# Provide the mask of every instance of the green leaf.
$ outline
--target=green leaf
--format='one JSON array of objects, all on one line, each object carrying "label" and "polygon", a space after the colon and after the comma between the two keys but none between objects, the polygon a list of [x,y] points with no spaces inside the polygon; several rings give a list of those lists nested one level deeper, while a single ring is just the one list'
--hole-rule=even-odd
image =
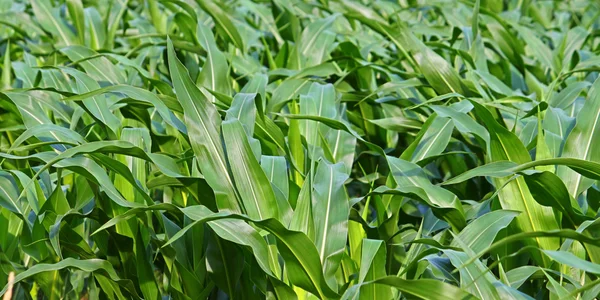
[{"label": "green leaf", "polygon": [[419,139],[415,140],[416,146],[414,147],[414,151],[410,160],[415,163],[436,155],[441,154],[446,148],[450,140],[454,127],[452,119],[436,116],[427,128],[426,126],[421,130],[425,130],[424,134],[420,135]]},{"label": "green leaf", "polygon": [[177,58],[172,43],[168,39],[168,50],[169,66],[173,84],[184,112],[185,122],[194,152],[200,161],[199,166],[208,184],[214,189],[217,205],[222,210],[230,210],[237,213],[242,211],[234,188],[232,177],[230,177],[224,150],[221,141],[221,120],[216,109],[212,104],[200,91],[191,80],[185,68]]},{"label": "green leaf", "polygon": [[56,9],[51,6],[51,2],[47,0],[35,0],[31,2],[34,13],[38,22],[48,31],[57,37],[59,42],[59,45],[68,46],[75,44],[75,37],[73,33],[59,16]]},{"label": "green leaf", "polygon": [[[600,162],[600,149],[596,148],[600,134],[600,80],[596,80],[589,92],[586,100],[581,110],[576,119],[576,124],[567,138],[565,144],[562,157],[571,158],[577,158],[597,163]],[[593,181],[582,177],[583,176],[564,167],[557,168],[557,174],[565,183],[569,192],[573,197],[577,197],[581,193],[589,188],[593,183]]]},{"label": "green leaf", "polygon": [[288,267],[287,274],[292,283],[317,295],[329,297],[334,297],[335,293],[331,290],[325,282],[319,257],[316,247],[308,246],[313,243],[303,233],[287,230],[279,222],[274,219],[270,219],[261,221],[253,221],[249,218],[242,215],[236,215],[224,213],[212,215],[213,213],[202,207],[195,206],[182,210],[189,218],[198,222],[205,222],[211,219],[231,218],[240,219],[253,222],[253,224],[269,232],[274,235],[278,242],[277,246]]},{"label": "green leaf", "polygon": [[[393,287],[404,293],[423,299],[429,299],[433,300],[440,299],[478,299],[466,291],[444,282],[432,279],[408,280],[393,276],[388,276],[374,281],[364,283],[361,285],[379,284]],[[357,289],[353,287],[353,288],[347,290],[341,299],[354,299]]]},{"label": "green leaf", "polygon": [[[455,240],[452,241],[451,246],[458,247],[465,245],[475,252],[479,252],[490,246],[495,239],[499,231],[507,227],[520,212],[502,210],[498,210],[486,214],[477,218],[466,226],[457,236]],[[459,239],[462,243],[458,243]]]},{"label": "green leaf", "polygon": [[[83,46],[75,45],[76,46],[71,46],[60,49],[60,51],[68,57],[71,61],[79,63],[90,77],[97,81],[105,81],[114,84],[125,83],[126,81],[123,71],[115,66],[105,57],[100,57],[97,52]],[[66,71],[70,69],[62,69]]]},{"label": "green leaf", "polygon": [[418,188],[415,192],[422,199],[428,199],[428,201],[437,207],[451,210],[443,218],[455,228],[459,230],[465,227],[466,223],[462,206],[456,195],[449,191],[434,185],[428,179],[423,171],[418,165],[396,158],[388,156],[387,160],[390,168],[391,174],[398,188]]},{"label": "green leaf", "polygon": [[[120,121],[110,110],[110,108],[105,98],[101,96],[96,96],[82,101],[87,110],[97,119],[110,128],[113,132],[117,132],[121,125]],[[99,89],[101,87],[98,83],[85,73],[69,68],[62,68],[61,70],[75,78],[77,82],[77,91],[80,93],[84,93]]]},{"label": "green leaf", "polygon": [[99,95],[102,95],[108,93],[121,93],[132,99],[140,102],[148,106],[153,106],[156,110],[167,123],[185,133],[186,131],[185,127],[181,121],[174,115],[160,98],[156,94],[137,87],[126,85],[112,85],[85,93],[80,94],[64,98],[63,101],[79,101]]},{"label": "green leaf", "polygon": [[77,31],[79,40],[78,43],[82,45],[85,44],[85,21],[83,3],[79,0],[67,0],[67,6],[71,19],[74,24]]},{"label": "green leaf", "polygon": [[[225,56],[219,49],[209,28],[200,23],[197,25],[197,37],[200,44],[207,52],[206,60],[198,77],[197,84],[212,91],[215,91],[227,95],[231,95],[231,88],[229,76],[229,67]],[[209,93],[205,92],[204,94],[211,102],[215,102],[215,97]]]},{"label": "green leaf", "polygon": [[279,207],[270,183],[259,163],[253,153],[241,123],[236,120],[229,120],[222,123],[224,142],[226,147],[228,160],[231,167],[231,172],[245,209],[249,217],[259,220],[274,218],[279,219]]},{"label": "green leaf", "polygon": [[571,198],[563,182],[553,173],[546,171],[545,172],[528,175],[524,177],[527,184],[537,202],[542,205],[552,207],[563,213],[565,218],[573,228],[575,228],[588,218],[573,209],[577,206],[572,204]]},{"label": "green leaf", "polygon": [[304,79],[291,79],[291,78],[282,82],[273,93],[271,98],[267,105],[267,112],[279,112],[284,105],[290,100],[296,98],[299,94],[303,94],[310,86],[310,80]]},{"label": "green leaf", "polygon": [[8,178],[4,176],[0,176],[0,206],[13,212],[19,215],[24,219],[24,209],[22,205],[18,200],[18,195],[12,182]]},{"label": "green leaf", "polygon": [[556,251],[544,250],[543,252],[548,256],[555,261],[559,263],[564,264],[595,274],[600,274],[600,265],[584,260],[580,258],[569,252],[563,251]]},{"label": "green leaf", "polygon": [[[470,264],[465,267],[459,269],[461,278],[461,287],[472,294],[475,295],[481,299],[495,299],[499,298],[498,292],[495,290],[494,284],[497,280],[490,271],[488,271],[480,261],[476,260],[475,262]],[[459,252],[451,250],[443,250],[444,254],[447,255],[455,266],[459,267],[465,264],[469,257],[468,253]]]},{"label": "green leaf", "polygon": [[446,181],[442,184],[446,185],[459,183],[477,176],[487,176],[500,178],[513,175],[522,171],[524,174],[535,173],[535,171],[527,171],[528,169],[540,166],[556,165],[567,166],[583,176],[594,179],[600,179],[600,164],[584,160],[572,158],[554,158],[527,162],[520,165],[511,161],[497,161],[475,168]]},{"label": "green leaf", "polygon": [[465,91],[463,87],[464,86],[456,70],[445,60],[435,52],[424,46],[419,47],[414,54],[415,60],[424,76],[432,87],[434,88],[439,95],[449,93],[457,93],[465,96]]},{"label": "green leaf", "polygon": [[[80,260],[73,258],[67,258],[55,264],[37,264],[15,276],[13,283],[18,283],[25,279],[40,273],[45,272],[60,270],[67,268],[76,268],[86,272],[94,272],[99,271],[103,272],[112,280],[124,286],[131,294],[134,298],[139,298],[130,281],[123,280],[119,277],[112,266],[108,261],[99,259]],[[6,293],[8,285],[6,285],[0,293],[0,296]]]},{"label": "green leaf", "polygon": [[296,46],[290,56],[290,60],[288,64],[293,69],[300,69],[321,64],[325,60],[329,46],[333,43],[335,36],[326,30],[328,30],[339,15],[333,14],[325,18],[321,19],[308,25],[303,31],[297,42]]},{"label": "green leaf", "polygon": [[238,250],[233,243],[221,240],[215,236],[213,239],[209,239],[209,243],[207,249],[206,258],[207,270],[212,280],[215,281],[216,285],[229,295],[234,295],[237,285],[242,273],[244,262],[244,257]]},{"label": "green leaf", "polygon": [[144,244],[144,240],[141,234],[141,230],[139,230],[135,242],[136,246],[135,250],[138,279],[140,283],[140,287],[145,299],[159,299],[160,295],[157,283],[156,283],[153,270],[149,260],[148,261],[147,255],[146,248]]},{"label": "green leaf", "polygon": [[289,202],[289,198],[290,192],[287,162],[284,157],[276,156],[269,156],[263,155],[261,158],[260,164],[272,186],[276,199],[277,197],[278,207],[283,208],[279,210],[284,225],[290,223],[293,212]]},{"label": "green leaf", "polygon": [[566,109],[571,106],[576,99],[583,90],[591,85],[588,81],[579,81],[571,84],[567,85],[567,87],[552,96],[549,101],[549,105],[557,108]]},{"label": "green leaf", "polygon": [[450,118],[454,122],[454,126],[462,133],[471,133],[480,138],[487,144],[489,143],[489,134],[486,129],[471,118],[467,114],[473,107],[471,103],[465,99],[460,102],[456,103],[449,106],[433,105],[430,106],[431,109],[436,112],[438,116],[443,117]]},{"label": "green leaf", "polygon": [[[386,249],[382,240],[376,240],[364,239],[362,242],[362,250],[361,265],[359,277],[359,284],[376,280],[381,278],[386,277],[385,262],[386,264]],[[360,286],[360,299],[387,299],[392,298],[392,290],[388,287],[382,285],[369,284]]]},{"label": "green leaf", "polygon": [[313,185],[314,191],[312,195],[312,215],[315,228],[315,245],[319,251],[320,259],[324,267],[324,272],[327,280],[333,277],[339,266],[342,252],[344,251],[347,240],[347,227],[349,211],[348,199],[344,185],[347,177],[342,164],[337,164],[333,165],[324,160],[321,160],[314,175],[314,181]]},{"label": "green leaf", "polygon": [[[600,63],[598,48],[599,8],[595,1],[581,0],[566,4],[549,1],[272,1],[180,0],[116,1],[48,0],[20,1],[0,0],[0,81],[0,274],[5,298],[92,299],[317,299],[594,299],[600,290],[597,265],[600,261],[600,189],[600,162],[597,156],[598,75]],[[17,284],[8,283],[13,276],[23,276]]]},{"label": "green leaf", "polygon": [[206,13],[210,14],[219,30],[225,34],[223,35],[239,49],[244,49],[244,45],[241,36],[229,15],[218,5],[211,0],[196,1]]},{"label": "green leaf", "polygon": [[[516,227],[519,232],[526,232],[547,231],[559,229],[551,208],[544,207],[537,203],[531,194],[523,178],[517,178],[511,181],[506,177],[494,179],[495,186],[499,189],[498,195],[502,209],[519,211],[522,213],[516,217]],[[532,161],[526,149],[516,136],[498,123],[487,109],[472,100],[478,120],[485,125],[490,133],[489,157],[492,162],[507,160],[520,164],[524,164]],[[527,242],[542,249],[553,250],[558,248],[558,241],[554,239],[542,239],[536,238],[534,243]],[[535,258],[546,266],[549,262],[535,253]]]}]

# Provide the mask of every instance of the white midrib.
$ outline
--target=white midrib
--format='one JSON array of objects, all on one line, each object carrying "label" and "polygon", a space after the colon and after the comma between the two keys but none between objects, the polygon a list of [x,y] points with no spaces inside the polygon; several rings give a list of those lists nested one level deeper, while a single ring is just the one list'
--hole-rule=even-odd
[{"label": "white midrib", "polygon": [[[102,111],[99,106],[98,101],[94,96],[93,98],[89,99],[93,102],[97,109],[102,121],[106,124],[106,118],[102,112]],[[87,90],[86,92],[90,92],[91,90],[84,84]]]},{"label": "white midrib", "polygon": [[477,283],[475,278],[471,273],[468,268],[465,267],[464,269],[465,271],[471,279],[477,291],[481,297],[481,299],[485,299],[485,298]]},{"label": "white midrib", "polygon": [[298,86],[293,92],[290,96],[291,99],[302,87],[305,87],[303,86],[309,82],[308,80],[306,81],[305,81]]},{"label": "white midrib", "polygon": [[[319,125],[317,122],[313,122],[317,124],[315,124],[314,129],[313,136],[311,136],[311,142],[313,143],[311,151],[313,158],[316,152],[318,142],[317,137],[319,133]],[[324,88],[321,88],[320,98],[319,107],[317,111],[317,116],[322,116],[322,111],[324,99],[323,101]],[[306,123],[308,127],[308,120]],[[316,140],[312,141],[312,139],[313,138]]]},{"label": "white midrib", "polygon": [[282,39],[279,35],[277,28],[273,25],[274,19],[272,23],[271,20],[265,15],[263,13],[260,9],[256,9],[254,10],[265,22],[265,23],[267,26],[272,32],[278,43],[283,43]]},{"label": "white midrib", "polygon": [[452,119],[448,119],[446,123],[444,125],[434,137],[431,141],[420,157],[417,158],[416,161],[419,161],[423,159],[431,149],[433,145],[434,145],[436,141],[441,135],[444,131],[445,128],[450,124],[451,120]]},{"label": "white midrib", "polygon": [[207,37],[206,34],[202,34],[205,41],[208,54],[209,63],[210,67],[211,81],[211,87],[214,92],[216,89],[215,73],[214,62],[211,45],[210,45]]},{"label": "white midrib", "polygon": [[[519,194],[521,197],[522,202],[525,209],[526,215],[529,222],[533,231],[538,231],[536,228],[536,223],[533,219],[532,214],[532,210],[529,206],[525,195],[522,186],[521,187],[522,183],[518,180],[520,179],[518,178],[514,181],[519,191]],[[502,146],[503,150],[507,157],[509,161],[517,161],[512,159],[511,160],[510,154],[506,146],[502,140],[502,139],[498,138],[498,140]],[[542,245],[541,240],[540,242],[540,237],[536,237],[535,239],[538,245]]]},{"label": "white midrib", "polygon": [[32,87],[36,86],[34,84],[29,77],[30,76],[24,76],[27,80],[27,81],[31,87]]},{"label": "white midrib", "polygon": [[505,218],[498,218],[491,223],[483,230],[477,235],[473,238],[472,242],[467,245],[470,247],[475,244],[476,244],[477,240],[484,234],[487,229],[491,227],[495,224],[504,219]]},{"label": "white midrib", "polygon": [[[593,121],[592,131],[587,142],[587,144],[585,150],[583,159],[586,160],[588,159],[590,147],[591,147],[592,140],[594,136],[594,131],[596,128],[600,117],[600,113],[597,113],[594,122]],[[578,173],[576,173],[576,179],[577,177],[575,188],[573,192],[576,194],[578,190],[581,183],[581,175]],[[600,101],[600,99],[597,100]]]},{"label": "white midrib", "polygon": [[564,139],[563,128],[562,123],[560,119],[560,116],[559,119],[557,123],[558,123],[560,134],[559,132],[561,140]]},{"label": "white midrib", "polygon": [[[25,112],[33,118],[38,122],[41,124],[46,124],[43,122],[38,118],[30,112],[28,110],[24,109],[22,110]],[[57,141],[61,141],[60,140],[56,134],[52,131],[50,131],[50,133]]]},{"label": "white midrib", "polygon": [[332,155],[334,159],[337,157],[337,153],[339,145],[341,134],[341,130],[338,130],[337,132],[335,144],[334,149]]},{"label": "white midrib", "polygon": [[[91,60],[98,59],[102,58],[101,57],[97,57],[97,58],[90,59],[90,61],[86,61],[82,62],[82,64],[87,63],[86,65],[87,65],[93,68],[94,69],[103,77],[109,82],[113,84],[115,83],[112,79],[98,68],[95,64],[91,62]],[[87,58],[77,53],[74,54],[77,55],[78,55],[77,60],[81,60]]]},{"label": "white midrib", "polygon": [[43,4],[39,5],[50,17],[51,22],[55,25],[60,35],[64,40],[67,46],[70,46],[71,44],[70,42],[52,14],[45,5],[46,4]]},{"label": "white midrib", "polygon": [[[394,166],[398,172],[408,180],[415,186],[417,187],[421,187],[420,185],[409,176],[402,171],[399,166],[393,163],[392,162],[392,166]],[[425,193],[427,194],[426,191]],[[425,190],[424,188],[423,190]]]},{"label": "white midrib", "polygon": [[62,111],[58,109],[54,109],[54,106],[46,101],[45,99],[33,95],[29,95],[29,98],[30,96],[32,100],[36,100],[39,103],[44,104],[50,107],[52,107],[54,114],[64,118],[66,120],[67,120],[71,117],[68,115],[67,115]]},{"label": "white midrib", "polygon": [[324,99],[324,88],[320,88],[321,91],[320,96],[320,100],[318,114],[320,116],[322,116],[322,112]]},{"label": "white midrib", "polygon": [[239,110],[238,112],[237,119],[240,120],[241,123],[241,115],[243,111],[244,103],[246,99],[246,98],[245,96],[243,102],[242,100],[242,105],[241,105]]},{"label": "white midrib", "polygon": [[328,225],[331,206],[331,201],[333,186],[333,170],[330,170],[330,175],[329,188],[328,195],[326,212],[324,225],[323,230],[323,237],[321,246],[320,257],[322,263],[324,263],[325,248],[328,230]]},{"label": "white midrib", "polygon": [[[96,49],[100,47],[98,37],[98,33],[96,28],[93,23],[94,22],[90,22],[90,29],[93,33],[93,37],[95,41],[96,45],[93,46],[96,46],[91,48]],[[90,16],[88,15],[86,14],[86,16]],[[90,18],[91,20],[91,17]]]},{"label": "white midrib", "polygon": [[325,22],[317,31],[309,41],[306,45],[306,46],[302,52],[303,55],[306,55],[307,51],[312,48],[312,44],[316,41],[316,39],[324,29],[324,28],[330,24],[330,22]]},{"label": "white midrib", "polygon": [[[456,93],[456,91],[452,86],[442,74],[438,69],[435,69],[438,74],[440,77],[448,87],[453,93]],[[430,63],[432,63],[432,61],[428,58],[427,58]]]},{"label": "white midrib", "polygon": [[[90,61],[88,65],[89,65],[95,69],[109,82],[113,84],[115,83],[114,81],[103,72],[94,64]],[[99,56],[98,59],[100,58]]]},{"label": "white midrib", "polygon": [[[212,139],[205,123],[200,116],[200,112],[199,112],[197,107],[191,103],[202,126],[202,127],[206,133],[211,146],[216,153],[220,154],[214,142]],[[227,175],[225,176],[227,181],[231,187],[233,187],[233,183],[232,183],[227,171],[227,169],[222,159],[222,158],[221,154],[218,158],[217,161],[218,161],[221,168]],[[190,101],[190,103],[192,98],[191,96],[187,89],[184,86],[184,90]],[[182,63],[176,62],[176,67],[180,67],[177,65]],[[181,81],[183,82],[181,76],[179,76]]]},{"label": "white midrib", "polygon": [[231,37],[231,39],[235,41],[235,37],[234,39],[233,35],[225,25],[220,18],[215,18],[217,21],[222,27],[225,31],[226,31],[227,35]]},{"label": "white midrib", "polygon": [[275,163],[275,159],[271,159],[272,163],[271,164],[270,181],[273,182],[274,178],[274,173]]},{"label": "white midrib", "polygon": [[1,184],[0,186],[0,190],[2,190],[7,197],[9,199],[10,199],[13,204],[19,213],[19,214],[23,215],[23,213],[20,208],[17,204],[17,203],[4,188]]},{"label": "white midrib", "polygon": [[[246,167],[241,168],[245,176],[252,195],[252,198],[254,203],[260,220],[264,220],[261,212],[261,208],[259,204],[257,195],[251,180],[250,175]],[[236,147],[241,155],[244,151],[243,147],[240,145],[239,140],[235,139],[232,141],[235,143]]]},{"label": "white midrib", "polygon": [[[60,87],[59,83],[57,82],[55,77],[53,76],[49,76],[52,81],[52,82],[57,88]],[[53,75],[53,73],[50,73],[50,75]]]},{"label": "white midrib", "polygon": [[[95,96],[90,99],[87,100],[92,100],[91,102],[93,102],[97,109],[99,115],[102,122],[106,124],[107,123],[106,118],[103,113],[99,106],[98,101],[96,98],[96,96]],[[83,80],[79,80],[79,81],[86,90],[85,92],[89,92],[93,91],[93,90],[89,88],[89,87]],[[94,66],[94,65],[90,63],[89,65],[93,66],[98,72],[103,73],[98,69]],[[51,75],[51,77],[54,82],[54,79]],[[111,82],[112,83],[113,82],[109,80],[109,82]],[[85,101],[89,103],[90,101]]]}]

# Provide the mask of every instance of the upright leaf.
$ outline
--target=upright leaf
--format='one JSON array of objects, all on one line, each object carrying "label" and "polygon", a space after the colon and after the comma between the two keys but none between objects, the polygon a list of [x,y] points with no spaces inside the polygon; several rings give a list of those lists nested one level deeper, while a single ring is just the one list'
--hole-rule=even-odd
[{"label": "upright leaf", "polygon": [[[197,37],[200,44],[207,52],[206,60],[198,77],[197,84],[207,89],[226,95],[231,95],[231,86],[229,76],[229,67],[225,55],[221,52],[217,46],[213,35],[209,28],[200,23],[197,25]],[[212,103],[217,99],[209,92],[204,92],[204,94]]]},{"label": "upright leaf", "polygon": [[[523,178],[517,178],[513,180],[506,177],[492,180],[498,189],[498,196],[503,209],[520,211],[522,213],[516,217],[516,229],[522,232],[549,231],[555,230],[560,228],[557,223],[551,208],[541,206],[536,202]],[[525,163],[531,161],[529,154],[519,139],[512,133],[498,123],[487,109],[476,102],[472,102],[475,108],[475,112],[480,123],[484,124],[490,133],[490,143],[488,147],[490,161],[498,161],[507,160],[518,163]],[[558,241],[555,239],[546,239],[536,238],[533,240],[528,240],[524,242],[546,250],[553,250],[558,248]],[[545,265],[549,265],[550,261],[540,256],[539,252],[534,252],[534,258]]]},{"label": "upright leaf", "polygon": [[[597,146],[600,145],[600,79],[597,79],[590,90],[587,98],[580,112],[577,116],[575,126],[566,139],[562,157],[578,158],[595,162],[600,162],[600,148]],[[593,184],[593,181],[585,178],[579,174],[565,167],[558,166],[557,174],[565,183],[570,194],[575,198]]]},{"label": "upright leaf", "polygon": [[259,163],[253,153],[241,123],[237,120],[229,120],[222,123],[224,142],[226,146],[228,160],[231,167],[231,172],[235,181],[236,186],[247,213],[252,219],[262,220],[272,218],[279,219],[279,207],[270,183]]},{"label": "upright leaf", "polygon": [[323,264],[324,272],[328,281],[332,282],[334,273],[339,268],[339,263],[347,241],[347,227],[349,211],[349,206],[347,194],[344,186],[344,182],[348,177],[345,172],[342,164],[330,165],[327,161],[321,160],[315,173],[314,192],[312,199],[312,213],[315,229],[315,244],[319,251],[320,259]]},{"label": "upright leaf", "polygon": [[168,51],[169,67],[172,80],[179,101],[184,111],[185,122],[188,133],[191,138],[191,146],[199,160],[199,166],[207,182],[214,190],[218,208],[222,210],[230,210],[237,213],[242,211],[228,168],[224,150],[221,141],[221,119],[215,107],[200,91],[192,81],[185,68],[177,58],[171,41],[168,40]]}]

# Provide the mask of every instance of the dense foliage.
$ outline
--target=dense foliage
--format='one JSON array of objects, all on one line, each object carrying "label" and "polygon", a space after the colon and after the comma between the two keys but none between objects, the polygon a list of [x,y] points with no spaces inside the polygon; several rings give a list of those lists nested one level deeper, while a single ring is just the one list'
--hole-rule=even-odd
[{"label": "dense foliage", "polygon": [[595,299],[600,293],[600,82],[600,2],[593,0],[554,1],[430,0],[295,0],[230,1],[226,0],[0,0],[0,51],[1,55],[0,137],[0,295],[12,299],[317,299],[407,299]]}]

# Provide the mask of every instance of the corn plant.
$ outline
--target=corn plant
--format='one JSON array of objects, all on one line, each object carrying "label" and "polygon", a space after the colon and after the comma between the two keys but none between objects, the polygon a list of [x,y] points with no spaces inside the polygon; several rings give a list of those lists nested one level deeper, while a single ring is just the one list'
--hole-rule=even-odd
[{"label": "corn plant", "polygon": [[0,272],[0,295],[5,299],[442,299],[597,299],[600,292],[600,11],[599,1],[363,0],[238,0],[0,0]]}]

